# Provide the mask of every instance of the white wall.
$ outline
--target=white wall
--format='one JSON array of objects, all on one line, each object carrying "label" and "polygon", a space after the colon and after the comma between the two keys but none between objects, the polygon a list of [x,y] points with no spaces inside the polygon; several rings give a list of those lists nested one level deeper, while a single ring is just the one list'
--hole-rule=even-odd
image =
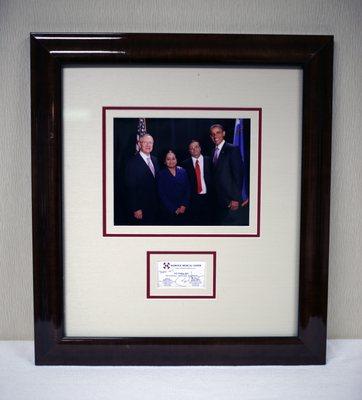
[{"label": "white wall", "polygon": [[114,0],[93,1],[81,0],[0,0],[0,119],[1,123],[0,146],[0,339],[31,339],[33,335],[32,296],[31,197],[30,99],[29,32],[164,32],[330,34],[335,35],[332,175],[329,305],[328,337],[333,338],[362,338],[362,268],[360,268],[362,257],[361,220],[362,186],[361,182],[362,164],[361,106],[362,102],[362,0],[326,0],[322,1],[284,0],[266,1],[256,0],[164,1]]}]

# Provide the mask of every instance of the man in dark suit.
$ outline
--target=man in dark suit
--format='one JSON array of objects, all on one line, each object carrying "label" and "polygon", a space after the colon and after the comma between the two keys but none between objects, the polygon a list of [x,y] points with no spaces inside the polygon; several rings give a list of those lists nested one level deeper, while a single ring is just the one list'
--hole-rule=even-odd
[{"label": "man in dark suit", "polygon": [[242,225],[241,207],[240,203],[241,199],[241,193],[243,178],[243,166],[241,156],[238,148],[230,144],[225,141],[225,130],[221,124],[215,124],[210,127],[210,135],[215,147],[212,153],[213,177],[214,187],[216,198],[216,214],[220,225]]},{"label": "man in dark suit", "polygon": [[195,225],[212,225],[210,208],[211,176],[211,162],[210,158],[201,154],[201,147],[198,141],[192,140],[188,148],[191,157],[182,162],[182,166],[187,172],[189,178],[191,189],[191,198],[189,212],[190,224]]},{"label": "man in dark suit", "polygon": [[158,201],[156,183],[155,177],[159,169],[159,164],[157,158],[151,155],[154,141],[151,135],[146,134],[141,136],[138,143],[139,147],[139,152],[131,158],[126,168],[126,183],[128,203],[130,211],[130,222],[134,224],[149,225],[157,223],[158,211]]}]

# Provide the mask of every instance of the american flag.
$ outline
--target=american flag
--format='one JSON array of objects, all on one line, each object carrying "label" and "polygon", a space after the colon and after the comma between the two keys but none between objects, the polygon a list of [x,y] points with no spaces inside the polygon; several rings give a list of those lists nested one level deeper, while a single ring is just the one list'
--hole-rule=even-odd
[{"label": "american flag", "polygon": [[136,152],[140,151],[139,150],[139,147],[138,142],[140,138],[146,134],[147,134],[146,125],[146,119],[144,118],[139,118],[137,130],[136,147]]}]

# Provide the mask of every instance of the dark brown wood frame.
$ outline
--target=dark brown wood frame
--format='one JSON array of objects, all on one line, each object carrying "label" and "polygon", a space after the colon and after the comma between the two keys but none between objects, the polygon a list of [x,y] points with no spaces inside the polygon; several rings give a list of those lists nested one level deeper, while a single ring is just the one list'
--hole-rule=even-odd
[{"label": "dark brown wood frame", "polygon": [[[330,172],[332,98],[333,36],[163,34],[31,34],[32,170],[35,341],[35,364],[49,365],[198,365],[325,364],[329,233]],[[140,338],[73,338],[64,335],[62,191],[62,109],[61,105],[62,85],[61,73],[63,65],[90,65],[106,64],[124,65],[241,66],[297,66],[303,69],[303,116],[301,204],[298,333],[296,337],[290,337]]]}]

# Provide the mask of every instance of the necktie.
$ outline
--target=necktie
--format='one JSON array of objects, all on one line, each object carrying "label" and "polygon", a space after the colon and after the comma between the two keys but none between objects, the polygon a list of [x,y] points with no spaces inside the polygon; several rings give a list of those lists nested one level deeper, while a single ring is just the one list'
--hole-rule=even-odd
[{"label": "necktie", "polygon": [[217,147],[215,147],[213,159],[213,164],[216,165],[218,159],[219,153],[219,148]]},{"label": "necktie", "polygon": [[197,184],[196,189],[198,194],[200,194],[202,191],[201,174],[201,172],[199,162],[200,161],[196,160],[195,167],[196,182]]},{"label": "necktie", "polygon": [[149,168],[151,171],[154,177],[155,175],[155,170],[150,157],[147,158],[147,163]]}]

